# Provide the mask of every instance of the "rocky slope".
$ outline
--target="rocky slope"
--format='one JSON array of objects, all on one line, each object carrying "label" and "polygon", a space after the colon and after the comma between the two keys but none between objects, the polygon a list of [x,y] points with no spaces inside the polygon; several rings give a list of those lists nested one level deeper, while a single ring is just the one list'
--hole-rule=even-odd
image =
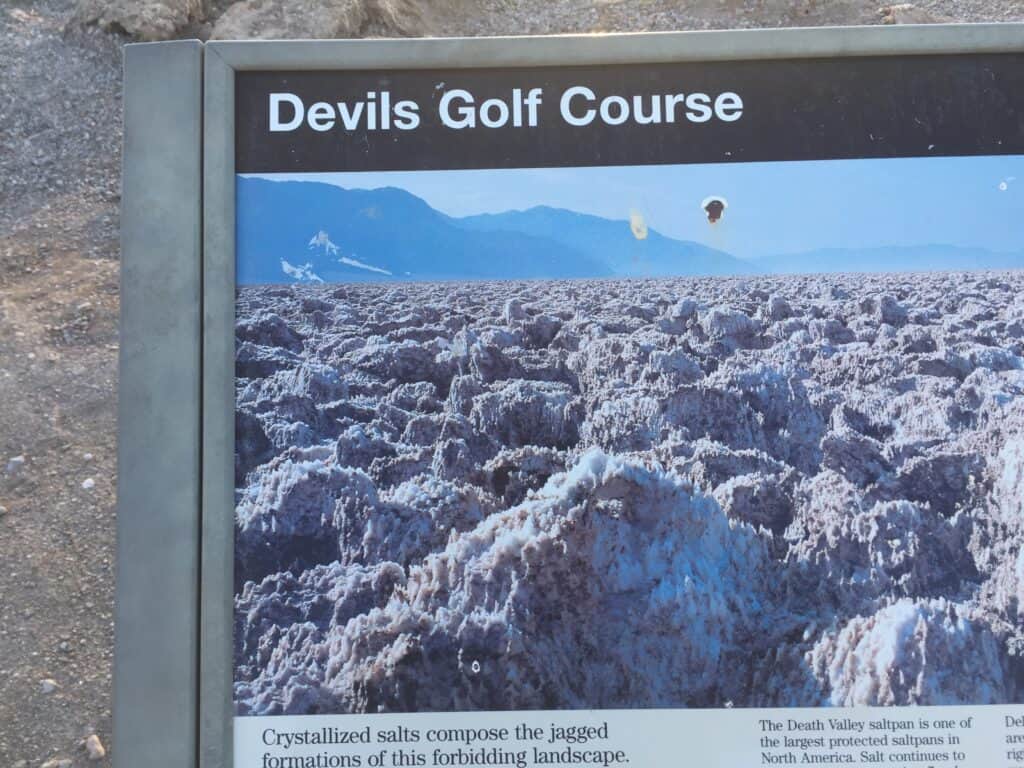
[{"label": "rocky slope", "polygon": [[624,31],[878,24],[915,24],[960,21],[1007,21],[1024,19],[1024,11],[1015,0],[920,0],[914,3],[881,4],[867,0],[768,2],[761,0],[735,0],[680,3],[675,0],[646,0],[637,3],[624,0],[517,0],[328,0],[313,3],[285,0],[78,0],[72,23],[125,33],[147,40],[164,40],[187,35],[218,39],[307,39],[375,36],[419,36],[548,34],[558,32]]}]

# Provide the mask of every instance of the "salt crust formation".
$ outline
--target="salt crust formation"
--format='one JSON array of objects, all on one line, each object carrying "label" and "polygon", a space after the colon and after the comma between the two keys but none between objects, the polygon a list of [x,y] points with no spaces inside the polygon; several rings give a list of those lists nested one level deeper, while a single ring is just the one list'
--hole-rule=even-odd
[{"label": "salt crust formation", "polygon": [[247,714],[605,707],[886,705],[1020,702],[1024,693],[1024,533],[1021,528],[1024,493],[1024,276],[1018,272],[777,278],[251,287],[239,289],[237,324],[236,709]]}]

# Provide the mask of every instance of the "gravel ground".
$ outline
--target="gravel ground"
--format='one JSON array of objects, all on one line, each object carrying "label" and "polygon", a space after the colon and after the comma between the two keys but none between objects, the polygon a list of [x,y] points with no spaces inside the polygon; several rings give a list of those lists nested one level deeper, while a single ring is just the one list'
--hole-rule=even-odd
[{"label": "gravel ground", "polygon": [[67,37],[62,33],[68,2],[6,4],[0,11],[0,256],[0,420],[0,644],[0,765],[32,768],[57,757],[89,762],[83,741],[95,733],[103,746],[110,743],[110,678],[112,658],[115,509],[115,436],[118,286],[117,252],[121,40],[96,32]]},{"label": "gravel ground", "polygon": [[[0,403],[0,594],[0,766],[32,768],[54,760],[90,765],[82,740],[95,733],[104,745],[110,742],[110,680],[112,652],[118,253],[117,249],[120,125],[120,48],[126,39],[94,31],[64,30],[73,9],[72,0],[4,0],[0,10]],[[880,22],[879,6],[872,2],[767,2],[668,1],[480,0],[447,14],[438,27],[446,34],[500,34],[687,29]],[[922,0],[920,8],[964,22],[1024,20],[1024,4],[1007,0]]]}]

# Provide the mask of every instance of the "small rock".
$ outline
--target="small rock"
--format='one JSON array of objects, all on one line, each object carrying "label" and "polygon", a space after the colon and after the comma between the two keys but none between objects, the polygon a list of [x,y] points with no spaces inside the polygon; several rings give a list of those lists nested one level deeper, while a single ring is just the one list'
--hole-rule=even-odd
[{"label": "small rock", "polygon": [[61,641],[58,646],[58,650],[63,653],[69,653],[71,650],[71,644],[67,641]]},{"label": "small rock", "polygon": [[39,768],[71,768],[74,762],[70,759],[64,758],[53,758],[43,763]]},{"label": "small rock", "polygon": [[82,489],[87,491],[92,490],[95,486],[95,481],[91,478],[87,478],[82,482],[81,487]]},{"label": "small rock", "polygon": [[872,317],[878,322],[892,326],[901,326],[907,320],[907,310],[892,295],[887,294],[879,296],[869,296],[861,300],[859,307],[862,313]]},{"label": "small rock", "polygon": [[769,317],[774,321],[779,321],[791,317],[793,313],[790,305],[783,296],[773,295],[768,300],[767,308]]},{"label": "small rock", "polygon": [[40,683],[40,687],[43,694],[48,694],[52,693],[59,688],[58,682],[50,678],[45,678]]},{"label": "small rock", "polygon": [[665,317],[660,321],[659,326],[663,332],[678,335],[685,334],[689,323],[698,313],[698,303],[691,298],[684,298],[668,309]]},{"label": "small rock", "polygon": [[316,3],[283,5],[273,0],[243,0],[228,7],[218,20],[211,36],[216,39],[285,38],[332,38],[356,36],[359,29],[367,22],[367,7],[361,0],[328,0]]},{"label": "small rock", "polygon": [[0,518],[4,517],[8,512],[8,510],[5,506],[1,505],[0,506]]},{"label": "small rock", "polygon": [[674,305],[670,313],[670,317],[675,320],[686,321],[693,319],[697,315],[698,309],[698,303],[691,298],[683,298]]},{"label": "small rock", "polygon": [[10,458],[6,464],[5,473],[11,475],[16,474],[24,465],[26,461],[25,457],[23,455],[19,455]]},{"label": "small rock", "polygon": [[122,31],[141,40],[155,41],[172,39],[183,28],[191,22],[202,20],[203,14],[203,4],[198,0],[79,0],[71,23],[80,26],[95,26],[108,31]]},{"label": "small rock", "polygon": [[92,734],[85,740],[84,744],[90,760],[97,761],[105,757],[106,751],[99,738],[96,734]]},{"label": "small rock", "polygon": [[883,24],[922,24],[941,23],[950,21],[949,17],[938,15],[917,7],[911,3],[903,3],[882,7],[879,11]]},{"label": "small rock", "polygon": [[92,453],[87,452],[82,455],[83,460],[86,461],[91,461],[94,457]]},{"label": "small rock", "polygon": [[901,324],[906,320],[907,312],[905,308],[891,295],[885,295],[879,298],[878,310],[881,321],[890,325],[897,326]]},{"label": "small rock", "polygon": [[516,299],[511,299],[506,302],[504,309],[504,319],[507,324],[511,324],[516,321],[520,321],[526,319],[527,315],[522,306],[521,302]]},{"label": "small rock", "polygon": [[212,32],[213,39],[243,39],[258,38],[273,39],[358,37],[367,26],[378,28],[388,36],[416,36],[429,35],[433,29],[430,10],[431,3],[420,0],[323,0],[313,3],[282,3],[277,0],[241,0],[230,5],[217,21]]},{"label": "small rock", "polygon": [[701,320],[701,324],[708,336],[712,339],[734,338],[753,335],[758,332],[758,324],[742,311],[715,307],[710,310]]}]

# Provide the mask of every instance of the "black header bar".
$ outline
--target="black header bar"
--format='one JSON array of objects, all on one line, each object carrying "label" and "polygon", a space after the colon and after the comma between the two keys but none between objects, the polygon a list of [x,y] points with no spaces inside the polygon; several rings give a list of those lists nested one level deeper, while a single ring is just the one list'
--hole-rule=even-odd
[{"label": "black header bar", "polygon": [[241,173],[546,167],[974,155],[1024,154],[1024,54],[959,54],[641,65],[446,70],[237,72],[236,77],[236,171]]}]

